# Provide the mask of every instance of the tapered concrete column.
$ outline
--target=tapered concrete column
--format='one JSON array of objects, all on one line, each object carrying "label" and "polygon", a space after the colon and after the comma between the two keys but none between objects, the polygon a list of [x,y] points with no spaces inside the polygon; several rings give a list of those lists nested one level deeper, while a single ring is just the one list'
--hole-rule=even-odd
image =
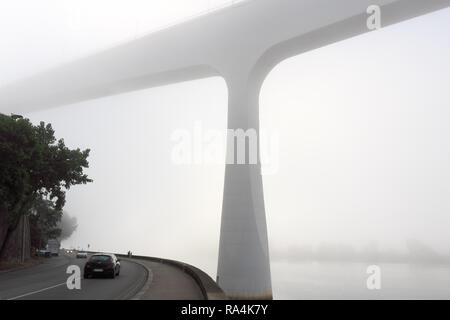
[{"label": "tapered concrete column", "polygon": [[[257,154],[257,163],[249,164],[248,143],[246,147],[247,159],[246,164],[228,163],[237,149],[234,144],[228,143],[227,151],[228,159],[226,167],[221,227],[217,282],[229,297],[242,299],[251,298],[272,299],[272,294],[267,231],[259,150]],[[231,80],[227,80],[229,93],[228,124],[228,129],[255,129],[259,137],[259,85],[249,82],[247,76]]]}]

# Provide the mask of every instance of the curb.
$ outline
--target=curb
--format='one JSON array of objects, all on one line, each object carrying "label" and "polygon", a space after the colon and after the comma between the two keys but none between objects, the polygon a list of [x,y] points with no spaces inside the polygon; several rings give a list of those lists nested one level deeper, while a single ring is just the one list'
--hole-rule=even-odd
[{"label": "curb", "polygon": [[121,260],[126,261],[127,261],[141,265],[146,271],[147,272],[146,281],[142,286],[140,289],[130,300],[141,300],[142,296],[148,291],[153,280],[153,273],[149,267],[143,263],[138,260],[135,260],[127,258],[121,258]]},{"label": "curb", "polygon": [[43,263],[42,261],[38,260],[37,262],[17,267],[12,267],[14,268],[4,270],[0,270],[0,274],[4,274],[7,273],[21,270],[25,269],[30,268]]}]

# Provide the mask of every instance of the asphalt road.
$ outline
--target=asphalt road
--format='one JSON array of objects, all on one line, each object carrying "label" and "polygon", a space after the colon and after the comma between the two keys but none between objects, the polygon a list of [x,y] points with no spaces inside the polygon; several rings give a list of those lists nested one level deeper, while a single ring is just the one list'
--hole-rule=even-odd
[{"label": "asphalt road", "polygon": [[[102,300],[107,299],[122,300],[132,298],[140,289],[147,279],[147,273],[145,268],[138,264],[127,261],[121,261],[121,268],[120,275],[114,279],[106,278],[99,278],[83,279],[83,269],[86,259],[76,259],[74,255],[67,255],[63,254],[58,257],[44,259],[43,263],[34,266],[19,270],[0,273],[0,299],[8,299],[15,300],[22,299],[45,300]],[[67,279],[71,275],[66,273],[68,265],[78,265],[81,270],[81,290],[75,289],[69,290],[66,284]]]}]

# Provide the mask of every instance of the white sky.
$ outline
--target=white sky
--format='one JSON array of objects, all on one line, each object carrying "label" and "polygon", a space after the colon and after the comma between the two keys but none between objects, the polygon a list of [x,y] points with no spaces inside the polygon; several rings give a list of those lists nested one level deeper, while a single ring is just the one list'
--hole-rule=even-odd
[{"label": "white sky", "polygon": [[[280,133],[280,169],[277,174],[264,177],[270,246],[273,253],[289,247],[326,243],[342,243],[359,247],[374,241],[387,248],[403,248],[406,239],[415,238],[440,251],[450,253],[448,226],[450,222],[450,129],[448,125],[450,101],[449,79],[450,73],[450,10],[447,9],[289,59],[276,67],[266,80],[261,95],[261,126]],[[215,277],[216,269],[224,170],[224,166],[175,166],[170,161],[172,146],[170,135],[176,129],[192,129],[196,121],[202,121],[204,128],[226,129],[227,95],[225,82],[219,78],[211,78],[109,97],[27,115],[36,123],[41,120],[52,123],[58,137],[64,137],[70,147],[92,148],[89,173],[96,182],[86,186],[75,187],[68,192],[66,211],[78,218],[79,229],[64,245],[77,247],[89,244],[96,250],[132,252],[182,260],[197,265]],[[224,2],[203,0],[123,1],[0,0],[0,85],[125,40],[130,39],[182,18],[208,9]]]}]

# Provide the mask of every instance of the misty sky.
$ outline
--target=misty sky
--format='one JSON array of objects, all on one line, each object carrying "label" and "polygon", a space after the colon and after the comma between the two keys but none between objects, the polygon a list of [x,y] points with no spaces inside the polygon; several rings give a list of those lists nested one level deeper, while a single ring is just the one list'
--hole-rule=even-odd
[{"label": "misty sky", "polygon": [[[450,129],[449,125],[450,107],[449,77],[450,73],[450,8],[285,60],[273,70],[264,83],[260,99],[261,128],[280,133],[278,173],[263,177],[270,247],[272,252],[282,251],[286,248],[324,243],[342,243],[359,248],[374,242],[382,248],[403,250],[408,239],[416,239],[441,252],[450,254]],[[37,124],[41,120],[52,123],[58,137],[63,137],[69,147],[91,148],[89,175],[95,180],[91,185],[73,187],[68,193],[65,210],[78,219],[78,230],[62,245],[76,247],[90,244],[94,250],[127,252],[177,259],[197,265],[214,277],[216,272],[224,171],[224,165],[176,165],[171,162],[172,132],[181,129],[191,130],[199,120],[205,129],[226,129],[227,95],[225,81],[220,78],[209,78],[108,97],[25,115]],[[206,0],[120,1],[0,0],[0,85],[140,35],[177,20],[227,2]]]}]

